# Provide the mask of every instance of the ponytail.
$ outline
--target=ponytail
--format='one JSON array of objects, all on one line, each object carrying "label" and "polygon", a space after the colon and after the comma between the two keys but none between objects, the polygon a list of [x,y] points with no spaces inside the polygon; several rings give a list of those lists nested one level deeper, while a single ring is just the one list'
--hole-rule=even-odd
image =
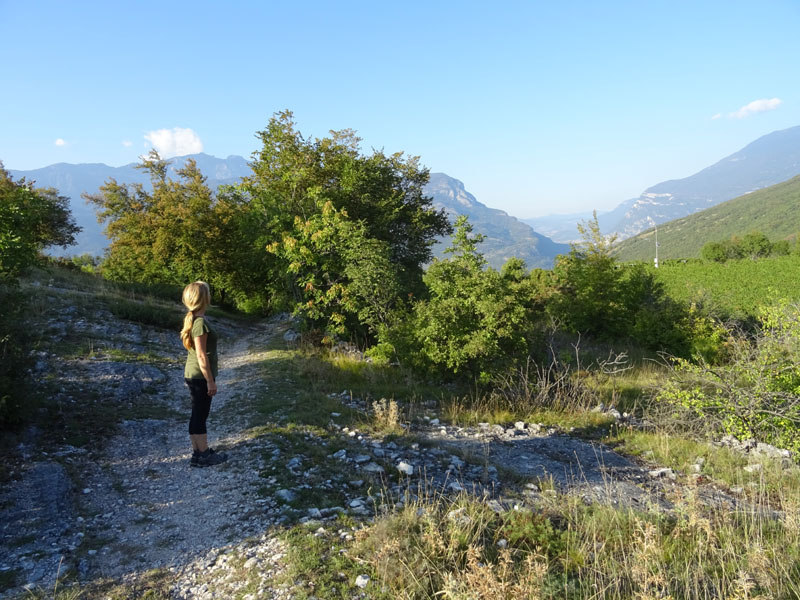
[{"label": "ponytail", "polygon": [[211,300],[209,287],[207,283],[200,281],[189,284],[185,287],[182,296],[182,300],[188,311],[184,319],[183,327],[180,333],[180,337],[184,347],[188,350],[194,349],[193,339],[191,333],[194,321],[194,312],[202,310],[209,306]]},{"label": "ponytail", "polygon": [[194,320],[194,315],[192,311],[188,311],[183,322],[183,327],[180,333],[180,337],[184,347],[188,350],[194,349],[194,345],[191,333]]}]

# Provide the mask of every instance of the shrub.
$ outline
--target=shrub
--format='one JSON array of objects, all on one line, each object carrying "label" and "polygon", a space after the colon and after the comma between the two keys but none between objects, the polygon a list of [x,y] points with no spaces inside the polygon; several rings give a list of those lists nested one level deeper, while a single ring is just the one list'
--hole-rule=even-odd
[{"label": "shrub", "polygon": [[458,219],[452,246],[445,252],[452,254],[452,258],[434,261],[424,277],[430,297],[414,306],[413,327],[409,332],[417,342],[419,352],[428,363],[438,369],[453,374],[467,373],[484,381],[528,356],[537,325],[543,314],[543,308],[538,300],[536,284],[527,274],[522,261],[513,258],[500,273],[492,268],[484,269],[485,261],[477,246],[483,238],[479,235],[471,236],[472,227],[464,216]]},{"label": "shrub", "polygon": [[16,425],[22,421],[29,407],[26,403],[28,382],[27,375],[31,360],[28,350],[30,346],[30,330],[26,325],[24,320],[28,299],[18,288],[0,284],[0,430]]},{"label": "shrub", "polygon": [[741,341],[737,344],[728,344],[732,359],[726,365],[713,367],[703,360],[695,363],[680,359],[675,362],[673,374],[667,383],[657,395],[657,399],[674,407],[680,413],[686,411],[688,418],[699,418],[713,434],[729,433],[740,439],[753,439],[800,451],[800,307],[784,302],[762,309],[760,317],[761,330],[752,342]]}]

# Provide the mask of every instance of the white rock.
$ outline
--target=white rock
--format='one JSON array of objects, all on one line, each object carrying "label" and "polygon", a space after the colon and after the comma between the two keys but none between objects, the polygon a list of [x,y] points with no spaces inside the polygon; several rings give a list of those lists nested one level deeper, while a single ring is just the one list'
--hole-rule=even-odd
[{"label": "white rock", "polygon": [[258,558],[254,557],[253,557],[249,559],[244,563],[244,568],[248,570],[255,568],[258,564]]},{"label": "white rock", "polygon": [[437,418],[430,420],[430,424],[435,426],[440,424],[440,420]]},{"label": "white rock", "polygon": [[517,430],[524,430],[526,425],[524,421],[516,421],[514,425]]},{"label": "white rock", "polygon": [[384,468],[376,463],[374,462],[370,462],[362,467],[364,472],[377,474],[384,473]]},{"label": "white rock", "polygon": [[401,461],[397,466],[397,469],[401,472],[407,475],[413,475],[414,471],[414,467],[405,461]]},{"label": "white rock", "polygon": [[758,463],[745,466],[743,470],[749,473],[754,473],[762,471],[763,467],[761,464]]},{"label": "white rock", "polygon": [[362,574],[357,577],[355,581],[355,585],[360,588],[363,589],[367,586],[370,580],[369,576]]},{"label": "white rock", "polygon": [[649,476],[657,478],[667,478],[672,480],[676,480],[677,476],[674,471],[670,468],[662,468],[649,471]]}]

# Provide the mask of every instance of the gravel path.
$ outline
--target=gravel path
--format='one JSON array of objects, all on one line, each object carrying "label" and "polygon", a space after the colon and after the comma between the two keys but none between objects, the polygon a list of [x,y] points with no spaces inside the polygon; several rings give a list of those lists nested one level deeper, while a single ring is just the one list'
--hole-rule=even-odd
[{"label": "gravel path", "polygon": [[[78,390],[100,389],[109,402],[136,401],[146,386],[157,386],[154,401],[165,417],[123,421],[112,438],[101,448],[90,450],[66,446],[48,452],[37,443],[35,430],[29,443],[21,442],[10,461],[17,464],[0,497],[0,574],[13,570],[28,582],[28,587],[51,589],[58,572],[74,571],[83,582],[103,578],[132,583],[144,572],[159,568],[171,572],[173,598],[228,598],[245,587],[259,598],[283,598],[289,591],[269,587],[280,568],[284,549],[271,532],[275,519],[274,507],[258,493],[265,454],[273,448],[268,439],[247,435],[247,414],[258,387],[267,345],[275,331],[273,323],[247,328],[220,321],[217,325],[228,345],[222,345],[218,395],[214,398],[209,425],[209,444],[229,453],[229,463],[216,468],[190,468],[190,446],[187,433],[190,399],[182,379],[181,350],[162,334],[128,324],[115,345],[134,349],[145,342],[159,344],[162,352],[174,359],[168,366],[134,365],[112,360],[65,360],[62,381]],[[76,327],[86,335],[104,336],[109,330],[97,320],[76,320]],[[13,597],[20,590],[10,590],[0,597]]]}]

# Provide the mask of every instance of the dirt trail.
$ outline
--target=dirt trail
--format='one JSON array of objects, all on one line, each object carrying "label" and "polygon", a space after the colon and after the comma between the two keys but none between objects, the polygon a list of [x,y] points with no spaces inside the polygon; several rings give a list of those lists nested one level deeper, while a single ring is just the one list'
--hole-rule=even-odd
[{"label": "dirt trail", "polygon": [[[109,401],[128,395],[138,396],[146,386],[156,387],[154,400],[164,418],[125,420],[104,447],[87,450],[67,446],[47,452],[33,441],[19,446],[17,477],[3,488],[0,516],[4,558],[0,560],[0,572],[16,571],[18,578],[47,590],[59,571],[73,570],[82,581],[104,578],[132,582],[141,572],[163,568],[174,574],[173,598],[200,598],[213,587],[214,573],[222,568],[224,578],[248,561],[248,576],[240,578],[262,597],[281,597],[280,590],[267,593],[266,584],[274,576],[282,554],[279,542],[267,533],[273,524],[258,490],[265,454],[272,449],[267,439],[251,439],[246,432],[249,404],[258,388],[266,347],[275,329],[273,324],[245,327],[219,321],[222,336],[219,393],[214,399],[209,424],[210,444],[230,453],[230,461],[221,468],[191,468],[187,428],[190,400],[182,379],[181,349],[160,348],[174,359],[166,365],[136,365],[104,360],[67,360],[63,380],[102,394],[108,388]],[[117,346],[133,346],[149,341],[163,346],[164,336],[129,323],[118,330]],[[108,321],[81,318],[77,323],[85,335],[105,335]]]}]

